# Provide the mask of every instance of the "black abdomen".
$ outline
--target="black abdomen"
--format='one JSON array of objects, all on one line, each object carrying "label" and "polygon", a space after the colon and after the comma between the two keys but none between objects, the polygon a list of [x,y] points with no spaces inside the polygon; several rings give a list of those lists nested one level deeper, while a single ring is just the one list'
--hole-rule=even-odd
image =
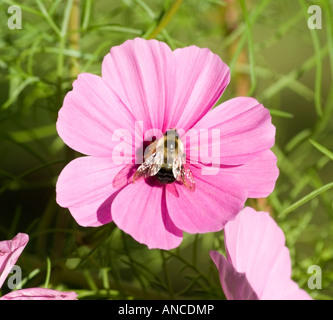
[{"label": "black abdomen", "polygon": [[163,184],[167,184],[172,183],[176,180],[173,174],[172,167],[161,167],[161,168],[156,175],[155,175],[158,181]]}]

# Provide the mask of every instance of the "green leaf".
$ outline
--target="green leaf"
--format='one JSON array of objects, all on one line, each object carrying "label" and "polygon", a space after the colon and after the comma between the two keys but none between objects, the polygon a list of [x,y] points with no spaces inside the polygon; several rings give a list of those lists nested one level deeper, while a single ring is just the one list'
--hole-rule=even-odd
[{"label": "green leaf", "polygon": [[311,139],[309,139],[309,142],[318,150],[328,157],[332,160],[333,160],[333,152],[332,152],[317,142]]},{"label": "green leaf", "polygon": [[48,23],[50,26],[59,37],[61,36],[61,32],[59,28],[56,24],[52,19],[41,0],[36,0],[38,6],[41,12],[45,19]]},{"label": "green leaf", "polygon": [[313,191],[307,195],[290,206],[279,214],[279,216],[282,216],[293,211],[304,204],[308,202],[314,198],[332,188],[333,188],[333,182],[330,183],[325,185]]},{"label": "green leaf", "polygon": [[6,109],[10,107],[10,105],[14,103],[19,95],[28,85],[33,83],[39,81],[39,78],[35,77],[31,77],[26,79],[17,87],[16,88],[12,94],[8,99],[2,106],[1,108],[4,109]]},{"label": "green leaf", "polygon": [[291,113],[275,109],[271,109],[269,108],[270,113],[273,117],[274,116],[285,118],[289,118],[289,119],[294,117],[295,116]]},{"label": "green leaf", "polygon": [[27,130],[24,130],[13,132],[8,133],[11,139],[12,139],[16,142],[20,143],[24,143],[32,141],[38,139],[42,139],[48,137],[53,136],[57,134],[55,124],[51,124],[51,125],[42,126],[40,127]]}]

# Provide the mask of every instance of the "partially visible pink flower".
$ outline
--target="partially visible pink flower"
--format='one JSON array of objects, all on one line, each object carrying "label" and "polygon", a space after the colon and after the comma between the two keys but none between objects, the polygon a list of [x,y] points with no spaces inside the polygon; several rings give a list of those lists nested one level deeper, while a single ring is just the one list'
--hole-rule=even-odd
[{"label": "partially visible pink flower", "polygon": [[216,251],[211,251],[210,255],[218,269],[222,288],[228,300],[305,300],[312,299],[307,292],[299,288],[296,282],[291,279],[291,263],[289,251],[285,244],[285,238],[283,232],[280,228],[267,212],[258,212],[249,207],[245,207],[237,216],[233,221],[228,222],[224,229],[225,243],[227,254],[227,259]]},{"label": "partially visible pink flower", "polygon": [[1,288],[5,280],[10,272],[27,244],[29,240],[29,235],[22,233],[18,233],[12,240],[0,241],[0,288]]},{"label": "partially visible pink flower", "polygon": [[[180,245],[184,231],[190,233],[202,233],[218,231],[242,209],[247,198],[267,197],[274,188],[278,173],[275,156],[270,149],[275,143],[275,130],[268,110],[254,98],[243,97],[232,99],[212,109],[229,83],[230,73],[227,65],[207,48],[203,49],[193,46],[172,50],[163,42],[137,38],[112,48],[103,60],[101,77],[87,73],[80,74],[73,84],[73,90],[67,94],[58,115],[57,126],[58,134],[69,147],[88,156],[75,159],[64,168],[57,181],[57,201],[60,206],[67,208],[80,226],[100,226],[113,221],[119,228],[150,248],[171,249]],[[138,166],[136,159],[138,152],[146,140],[145,133],[153,129],[161,132],[149,136],[159,138],[169,129],[183,130],[182,138],[185,147],[186,161],[195,179],[195,191],[191,193],[185,185],[177,181],[162,185],[154,176],[132,183],[132,178]],[[127,147],[122,156],[123,164],[114,162],[114,155],[119,153],[120,144]],[[132,139],[121,139],[121,130],[129,132]],[[209,162],[209,156],[217,153],[216,161]],[[139,121],[142,125],[141,130],[136,130]],[[199,152],[200,156],[195,160],[193,155]],[[209,169],[214,169],[215,173],[209,175]]]},{"label": "partially visible pink flower", "polygon": [[[21,254],[27,244],[29,240],[29,235],[22,233],[18,233],[12,240],[0,241],[0,288],[1,288],[8,275],[11,271],[17,260]],[[50,289],[38,288],[31,288],[27,289],[24,289],[13,291],[1,297],[0,300],[74,300],[77,298],[77,294],[74,292],[62,292]]]},{"label": "partially visible pink flower", "polygon": [[55,290],[42,288],[30,288],[28,289],[24,289],[13,291],[12,292],[7,294],[0,298],[0,300],[76,300],[78,295],[74,292],[63,292]]}]

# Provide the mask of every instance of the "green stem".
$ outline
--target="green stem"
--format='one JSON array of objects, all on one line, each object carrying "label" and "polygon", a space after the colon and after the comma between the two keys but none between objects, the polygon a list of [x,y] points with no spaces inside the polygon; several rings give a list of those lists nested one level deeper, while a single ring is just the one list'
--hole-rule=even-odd
[{"label": "green stem", "polygon": [[[323,116],[322,106],[321,99],[322,77],[322,70],[321,45],[317,30],[310,30],[310,32],[314,48],[314,53],[316,65],[315,87],[315,109],[318,116],[321,117]],[[303,0],[299,0],[300,4],[303,8],[304,13],[306,18],[308,18],[307,7],[308,7],[307,3]]]},{"label": "green stem", "polygon": [[163,269],[166,285],[167,288],[170,294],[171,299],[174,299],[174,293],[171,281],[168,270],[167,265],[167,260],[165,256],[163,251],[160,251],[163,263]]},{"label": "green stem", "polygon": [[156,36],[162,32],[162,31],[170,21],[177,11],[180,6],[182,2],[182,0],[175,0],[169,9],[160,21],[156,27],[147,37],[147,39],[151,39],[156,38]]},{"label": "green stem", "polygon": [[257,81],[255,69],[255,56],[253,39],[252,32],[252,25],[250,21],[248,11],[244,0],[240,0],[242,1],[240,2],[243,12],[247,28],[246,29],[248,44],[248,54],[249,60],[250,72],[251,86],[248,92],[248,95],[251,96],[255,90],[257,85]]},{"label": "green stem", "polygon": [[[74,0],[73,6],[72,6],[70,14],[69,25],[69,43],[70,49],[74,50],[78,52],[80,51],[79,45],[80,35],[79,31],[80,29],[80,0]],[[77,57],[72,57],[71,60],[70,77],[72,78],[76,78],[79,72],[79,58]]]}]

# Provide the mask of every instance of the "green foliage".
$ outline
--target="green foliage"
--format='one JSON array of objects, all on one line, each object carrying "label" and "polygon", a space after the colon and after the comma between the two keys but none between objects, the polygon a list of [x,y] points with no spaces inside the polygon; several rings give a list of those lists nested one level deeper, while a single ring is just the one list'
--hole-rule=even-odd
[{"label": "green foliage", "polygon": [[[172,49],[194,44],[200,47],[208,47],[225,61],[231,68],[231,83],[220,101],[237,96],[245,82],[245,94],[253,96],[270,109],[277,134],[276,144],[273,149],[278,158],[280,173],[274,192],[263,202],[250,200],[248,204],[269,211],[285,233],[293,264],[293,278],[316,299],[333,299],[333,162],[333,37],[333,10],[331,0],[314,1],[323,9],[323,29],[310,30],[307,26],[308,8],[313,1],[263,0],[235,1],[232,10],[234,21],[226,13],[230,8],[229,2],[213,0],[124,0],[120,1],[92,0],[70,1],[52,0],[26,0],[23,4],[10,0],[1,0],[0,5],[0,196],[1,209],[0,239],[11,239],[18,231],[30,234],[30,241],[19,262],[24,274],[23,287],[37,286],[78,291],[80,299],[177,299],[181,298],[210,299],[224,299],[216,270],[209,256],[209,250],[224,251],[223,232],[200,235],[186,235],[180,247],[171,251],[149,250],[111,224],[98,228],[82,228],[75,223],[67,210],[60,208],[55,201],[55,182],[62,168],[77,155],[66,147],[56,133],[55,124],[58,111],[78,72],[100,74],[101,61],[110,48],[134,37],[156,38],[166,42]],[[307,286],[308,266],[318,264],[323,270],[323,289],[310,290]],[[15,4],[22,8],[22,30],[7,28],[8,7]],[[80,18],[75,25],[75,15]]]}]

